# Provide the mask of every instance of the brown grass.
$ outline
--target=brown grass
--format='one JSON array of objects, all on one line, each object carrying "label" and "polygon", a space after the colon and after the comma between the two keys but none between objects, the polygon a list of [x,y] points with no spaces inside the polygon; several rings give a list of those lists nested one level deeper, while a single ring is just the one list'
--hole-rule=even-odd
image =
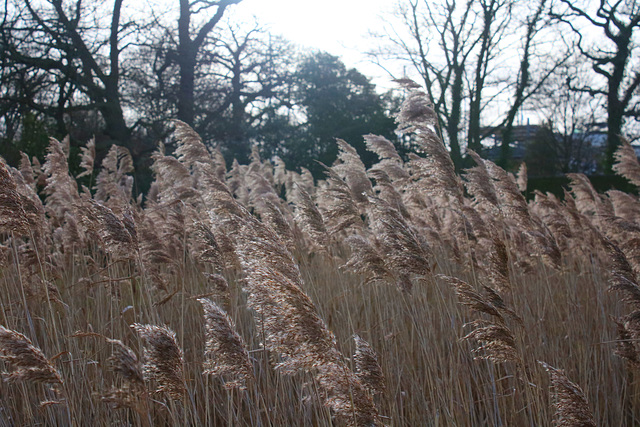
[{"label": "brown grass", "polygon": [[[0,425],[388,425],[399,426],[552,425],[637,425],[640,420],[640,390],[635,379],[640,359],[639,287],[637,282],[640,220],[637,196],[620,193],[597,194],[583,176],[573,176],[572,192],[562,200],[541,194],[527,204],[513,176],[474,155],[478,165],[459,178],[436,135],[430,104],[412,83],[404,83],[412,91],[399,118],[403,130],[418,134],[424,153],[404,163],[385,139],[367,135],[368,146],[381,160],[367,172],[352,147],[340,141],[341,161],[329,169],[327,182],[312,184],[308,172],[296,173],[253,155],[250,165],[234,164],[228,174],[218,152],[209,153],[196,133],[176,121],[177,155],[154,154],[156,179],[144,203],[131,199],[130,156],[114,148],[101,169],[93,170],[93,148],[90,143],[82,156],[84,175],[98,176],[96,189],[80,191],[69,173],[64,145],[53,139],[44,168],[23,158],[22,173],[0,162],[0,364],[8,380],[0,383]],[[638,170],[624,147],[620,172]]]}]

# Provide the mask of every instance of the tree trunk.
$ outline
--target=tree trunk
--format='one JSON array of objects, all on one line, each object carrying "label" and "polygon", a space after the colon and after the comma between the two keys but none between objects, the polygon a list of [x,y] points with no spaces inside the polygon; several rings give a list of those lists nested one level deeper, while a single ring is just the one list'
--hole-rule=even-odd
[{"label": "tree trunk", "polygon": [[607,124],[608,128],[607,133],[607,141],[604,165],[604,171],[607,175],[613,173],[614,154],[620,144],[620,138],[623,119],[624,107],[618,98],[617,93],[609,93],[608,98],[607,113],[608,111]]},{"label": "tree trunk", "polygon": [[180,76],[180,82],[177,103],[177,113],[178,119],[194,127],[195,113],[194,103],[195,80],[195,57],[188,51],[179,58]]},{"label": "tree trunk", "polygon": [[461,118],[461,109],[463,92],[463,80],[464,66],[457,65],[454,70],[455,75],[451,93],[452,99],[451,113],[447,125],[447,131],[449,139],[451,158],[457,170],[461,169],[462,163],[462,159],[459,140],[459,129]]}]

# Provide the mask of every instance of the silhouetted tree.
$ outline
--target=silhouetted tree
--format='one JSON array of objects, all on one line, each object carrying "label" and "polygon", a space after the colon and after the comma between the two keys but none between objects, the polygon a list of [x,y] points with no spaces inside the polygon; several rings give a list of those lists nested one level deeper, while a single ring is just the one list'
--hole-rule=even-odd
[{"label": "silhouetted tree", "polygon": [[366,165],[371,165],[376,158],[374,154],[366,151],[363,136],[370,133],[381,135],[393,141],[398,141],[395,133],[396,123],[390,115],[384,98],[375,91],[375,86],[363,75],[355,69],[348,69],[337,57],[322,52],[309,55],[301,61],[295,74],[295,83],[294,104],[300,108],[297,119],[298,125],[290,138],[285,139],[275,151],[288,164],[294,164],[307,167],[317,176],[322,176],[322,169],[314,160],[330,165],[336,159],[337,151],[336,138],[342,138],[357,149]]},{"label": "silhouetted tree", "polygon": [[[638,49],[638,34],[640,30],[640,4],[636,1],[627,2],[602,0],[595,8],[584,2],[560,0],[565,9],[553,11],[553,15],[572,29],[576,37],[574,45],[585,59],[590,63],[594,72],[601,77],[604,84],[600,86],[585,86],[568,75],[567,80],[574,90],[588,93],[593,96],[604,96],[606,100],[608,134],[605,161],[605,171],[611,174],[615,151],[620,143],[620,139],[625,116],[640,119],[640,110],[637,102],[633,104],[633,98],[639,94],[640,80],[640,73],[637,62],[632,61],[633,55]],[[588,32],[587,28],[592,28],[603,35],[606,45],[600,40],[594,43],[584,38],[584,34]],[[581,26],[580,21],[585,22],[587,27]]]}]

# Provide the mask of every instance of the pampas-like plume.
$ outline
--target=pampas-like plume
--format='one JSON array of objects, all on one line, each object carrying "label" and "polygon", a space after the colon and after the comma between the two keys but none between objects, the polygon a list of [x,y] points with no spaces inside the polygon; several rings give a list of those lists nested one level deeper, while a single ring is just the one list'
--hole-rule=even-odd
[{"label": "pampas-like plume", "polygon": [[437,194],[444,194],[451,198],[452,202],[458,205],[462,204],[462,186],[458,177],[452,160],[445,146],[434,130],[438,127],[437,116],[433,108],[433,104],[426,93],[417,89],[421,87],[414,82],[406,79],[396,81],[409,90],[409,94],[403,103],[400,111],[396,118],[399,124],[399,130],[403,132],[415,132],[420,149],[426,154],[426,158],[416,157],[412,162],[416,174],[415,178],[422,182],[422,187],[427,191]]},{"label": "pampas-like plume", "polygon": [[186,391],[183,373],[183,353],[181,349],[177,344],[175,332],[164,326],[148,325],[136,324],[130,325],[144,341],[144,363],[143,367],[145,378],[150,379],[154,379],[157,383],[156,392],[160,393],[165,392],[173,399],[181,399]]},{"label": "pampas-like plume", "polygon": [[497,211],[499,204],[497,193],[484,160],[476,153],[472,150],[468,150],[467,153],[476,162],[477,166],[465,170],[465,186],[467,190],[473,197],[476,203],[491,212]]},{"label": "pampas-like plume", "polygon": [[630,367],[636,369],[640,369],[640,354],[638,350],[640,337],[640,313],[637,311],[629,315],[619,319],[611,319],[616,323],[617,329],[616,349],[614,350],[614,354],[626,360]]},{"label": "pampas-like plume", "polygon": [[563,249],[567,249],[567,240],[573,237],[574,234],[570,224],[568,216],[564,208],[558,200],[553,194],[549,193],[546,195],[535,189],[535,201],[534,205],[536,214],[543,220],[545,224],[553,233],[556,239]]},{"label": "pampas-like plume", "polygon": [[413,131],[417,128],[422,128],[426,126],[437,126],[437,116],[433,107],[433,104],[426,93],[420,90],[421,86],[409,79],[399,79],[395,81],[409,91],[408,96],[402,104],[400,111],[396,118],[400,125],[401,131]]},{"label": "pampas-like plume", "polygon": [[94,167],[96,155],[95,138],[91,138],[87,143],[85,147],[81,147],[80,167],[83,169],[83,172],[76,176],[79,178],[86,176],[89,176],[93,174]]},{"label": "pampas-like plume", "polygon": [[411,276],[427,276],[431,270],[430,262],[431,250],[426,242],[405,220],[399,212],[380,199],[371,197],[371,215],[373,220],[372,227],[379,242],[387,267],[396,276],[398,285],[404,292],[410,292],[412,285]]},{"label": "pampas-like plume", "polygon": [[388,174],[384,170],[380,169],[376,166],[368,171],[368,174],[375,180],[376,184],[374,188],[378,196],[392,207],[400,212],[402,216],[408,219],[410,218],[410,214],[402,199],[402,195],[397,191],[396,187],[391,180]]},{"label": "pampas-like plume", "polygon": [[495,187],[499,202],[501,211],[505,217],[514,219],[523,231],[532,230],[537,228],[534,223],[528,208],[527,202],[518,189],[515,179],[503,169],[494,163],[488,160],[484,160],[485,165]]},{"label": "pampas-like plume", "polygon": [[44,355],[41,349],[34,346],[29,338],[19,332],[0,326],[0,358],[4,360],[13,370],[8,373],[3,373],[6,381],[14,382],[25,381],[48,383],[56,383],[61,384],[63,381],[58,371]]},{"label": "pampas-like plume", "polygon": [[375,164],[375,168],[382,170],[397,184],[404,186],[410,177],[409,173],[404,168],[404,162],[397,152],[393,143],[381,136],[369,134],[364,136],[365,142],[368,150],[377,154],[380,159],[378,163]]},{"label": "pampas-like plume", "polygon": [[601,197],[593,187],[588,178],[584,174],[578,173],[571,173],[566,175],[570,180],[570,187],[575,199],[575,205],[580,213],[588,217],[593,217],[597,215],[612,215],[614,212],[605,212]]},{"label": "pampas-like plume", "polygon": [[34,169],[30,160],[29,159],[28,155],[23,152],[20,152],[21,156],[21,159],[19,167],[20,172],[22,175],[25,182],[29,186],[34,189],[36,188],[36,181],[34,175]]},{"label": "pampas-like plume", "polygon": [[254,311],[259,330],[264,331],[267,348],[280,354],[281,362],[276,367],[289,374],[301,370],[313,371],[326,405],[331,408],[337,417],[345,419],[349,425],[375,425],[378,421],[377,412],[371,398],[364,387],[342,360],[336,346],[335,337],[319,316],[313,303],[302,289],[302,279],[297,266],[270,230],[248,217],[238,229],[238,251],[244,270],[248,273],[244,289],[248,294],[247,303]]},{"label": "pampas-like plume", "polygon": [[608,290],[622,293],[622,300],[635,308],[640,308],[640,286],[638,285],[636,276],[634,271],[623,252],[617,246],[607,239],[603,239],[603,244],[608,252],[611,263],[611,276],[609,282],[610,286]]},{"label": "pampas-like plume", "polygon": [[231,318],[217,305],[209,299],[202,298],[197,300],[202,304],[204,312],[206,337],[205,348],[205,358],[203,374],[208,375],[228,377],[233,380],[225,381],[224,388],[235,388],[244,389],[246,382],[254,380],[253,370],[243,338],[235,330],[235,326]]},{"label": "pampas-like plume", "polygon": [[364,136],[365,141],[367,149],[377,154],[380,160],[391,160],[395,162],[401,163],[402,160],[394,146],[392,142],[385,138],[386,137],[370,134]]},{"label": "pampas-like plume", "polygon": [[370,393],[345,363],[339,360],[331,360],[317,366],[315,378],[320,390],[320,394],[324,397],[325,405],[331,409],[334,415],[350,427],[376,427],[382,425]]},{"label": "pampas-like plume", "polygon": [[616,162],[613,166],[613,170],[618,174],[624,177],[637,187],[640,187],[640,164],[638,161],[637,155],[634,149],[626,139],[622,139],[621,144],[617,151],[614,154]]},{"label": "pampas-like plume", "polygon": [[373,195],[372,185],[366,174],[366,169],[357,152],[356,149],[343,140],[337,139],[336,141],[339,147],[338,159],[341,161],[332,167],[338,175],[345,180],[351,191],[353,198],[359,205],[364,206],[368,203],[367,196]]},{"label": "pampas-like plume", "polygon": [[193,249],[193,252],[197,260],[202,263],[208,263],[212,265],[216,271],[222,271],[224,268],[224,262],[222,253],[214,235],[209,226],[200,221],[194,220],[190,228],[190,232]]},{"label": "pampas-like plume", "polygon": [[263,199],[259,204],[259,210],[262,221],[272,228],[286,246],[289,251],[293,253],[296,247],[293,231],[282,210],[274,201],[267,199]]},{"label": "pampas-like plume", "polygon": [[609,198],[613,206],[615,215],[629,221],[640,223],[640,202],[636,196],[617,190],[610,190],[606,193]]},{"label": "pampas-like plume", "polygon": [[506,325],[487,322],[482,320],[476,320],[468,324],[474,326],[474,330],[462,338],[464,341],[472,338],[478,340],[481,345],[473,351],[479,354],[476,358],[489,360],[495,363],[501,363],[508,362],[521,363],[521,359],[517,351],[516,346],[515,339],[512,332]]},{"label": "pampas-like plume", "polygon": [[523,193],[526,192],[527,188],[528,179],[527,172],[527,168],[526,163],[522,162],[518,170],[516,181],[517,186],[519,190]]},{"label": "pampas-like plume", "polygon": [[0,231],[12,231],[20,235],[27,235],[29,232],[29,223],[23,201],[24,197],[18,192],[16,184],[4,161],[0,157]]},{"label": "pampas-like plume", "polygon": [[413,169],[414,180],[415,178],[423,190],[436,196],[443,195],[448,197],[455,207],[462,205],[463,195],[461,182],[455,171],[454,165],[445,146],[432,130],[424,128],[418,136],[418,143],[421,149],[426,155],[426,157],[414,157],[410,164]]},{"label": "pampas-like plume", "polygon": [[355,373],[358,378],[365,387],[374,395],[383,393],[385,389],[385,378],[376,353],[373,349],[370,344],[357,335],[353,336],[356,345],[356,349],[353,358],[356,368]]},{"label": "pampas-like plume", "polygon": [[252,172],[247,176],[247,180],[249,192],[249,202],[252,207],[259,209],[260,205],[264,200],[268,200],[274,203],[279,203],[280,199],[275,190],[271,182],[261,174]]},{"label": "pampas-like plume", "polygon": [[310,237],[312,246],[325,250],[329,244],[329,239],[322,215],[309,194],[302,188],[298,186],[296,193],[296,213],[295,218],[302,228]]},{"label": "pampas-like plume", "polygon": [[175,129],[173,134],[178,144],[178,146],[175,151],[175,155],[179,161],[185,165],[186,167],[191,169],[196,162],[201,162],[213,165],[213,161],[211,155],[202,141],[200,135],[193,130],[189,125],[179,120],[172,120]]},{"label": "pampas-like plume", "polygon": [[247,166],[238,164],[237,159],[234,159],[231,169],[227,175],[227,184],[229,187],[229,191],[237,197],[239,203],[244,206],[249,206],[249,192],[246,180],[246,172]]},{"label": "pampas-like plume", "polygon": [[265,331],[267,340],[266,347],[281,354],[284,360],[277,367],[287,372],[294,372],[299,369],[309,370],[323,363],[326,359],[335,349],[335,337],[319,316],[313,303],[296,282],[291,280],[279,272],[268,267],[256,266],[246,280],[245,290],[249,293],[247,301],[249,306],[258,314],[255,318],[259,325],[260,329]]},{"label": "pampas-like plume", "polygon": [[159,193],[159,202],[165,204],[169,204],[178,200],[185,201],[190,199],[199,195],[194,188],[194,180],[190,173],[188,168],[173,157],[169,156],[165,156],[159,153],[155,153],[151,156],[154,161],[152,169],[156,175],[156,182]]},{"label": "pampas-like plume", "polygon": [[43,191],[47,195],[46,202],[47,211],[55,220],[54,225],[61,224],[66,212],[73,212],[73,206],[79,199],[77,184],[75,180],[69,175],[68,168],[67,158],[63,150],[62,143],[50,137],[50,143],[48,149],[48,153],[43,167],[46,177],[46,186]]},{"label": "pampas-like plume", "polygon": [[228,307],[230,303],[230,292],[229,285],[226,279],[222,275],[218,274],[204,273],[203,274],[211,286],[212,284],[213,292],[205,296],[214,296],[222,302],[223,306]]},{"label": "pampas-like plume", "polygon": [[492,249],[489,255],[488,276],[492,284],[498,289],[503,291],[511,288],[511,284],[509,274],[509,258],[507,249],[503,241],[496,236],[492,236],[491,241],[491,245]]},{"label": "pampas-like plume", "polygon": [[161,238],[160,232],[163,230],[158,230],[158,224],[157,219],[152,218],[147,214],[143,214],[138,222],[139,226],[138,228],[140,257],[139,258],[145,271],[152,277],[159,288],[165,288],[162,277],[162,265],[173,265],[175,262],[174,258],[170,255],[166,240]]},{"label": "pampas-like plume", "polygon": [[579,386],[568,379],[564,372],[551,366],[544,362],[538,361],[550,375],[554,399],[555,415],[555,425],[563,427],[595,427],[596,423],[583,391]]},{"label": "pampas-like plume", "polygon": [[382,254],[376,249],[375,245],[371,244],[364,236],[358,235],[351,235],[345,240],[351,248],[351,257],[343,267],[357,274],[363,274],[368,276],[367,282],[386,281],[393,279],[393,275],[386,265]]},{"label": "pampas-like plume", "polygon": [[132,349],[119,340],[107,338],[106,341],[113,345],[113,352],[109,359],[112,370],[120,375],[123,380],[123,384],[118,388],[114,388],[102,396],[102,400],[116,409],[121,408],[130,408],[136,411],[142,416],[146,415],[148,408],[146,399],[147,395],[142,369],[139,361]]},{"label": "pampas-like plume", "polygon": [[133,258],[138,248],[137,235],[132,221],[127,221],[128,227],[115,215],[111,209],[90,198],[83,203],[76,206],[80,214],[81,221],[86,230],[98,236],[104,250],[114,256],[124,258]]},{"label": "pampas-like plume", "polygon": [[480,319],[467,323],[475,328],[461,339],[463,340],[476,339],[481,345],[472,351],[478,354],[477,359],[487,359],[494,363],[513,362],[521,364],[522,360],[519,355],[516,346],[515,338],[512,332],[507,326],[502,313],[506,313],[521,324],[521,319],[511,310],[505,307],[503,300],[497,293],[490,288],[484,288],[489,297],[484,297],[465,282],[457,278],[438,274],[438,277],[453,286],[461,304],[465,305],[478,312],[487,314],[493,317],[492,321]]},{"label": "pampas-like plume", "polygon": [[122,207],[128,204],[132,196],[133,181],[133,177],[128,175],[134,171],[133,159],[128,149],[122,146],[112,145],[102,163],[102,167],[96,179],[96,190],[95,199],[100,201],[119,214]]},{"label": "pampas-like plume", "polygon": [[113,345],[114,351],[109,360],[112,363],[113,371],[119,374],[130,384],[134,384],[140,388],[144,388],[144,379],[141,367],[138,359],[134,352],[120,340],[112,339],[107,338],[107,342]]},{"label": "pampas-like plume", "polygon": [[322,210],[323,216],[329,226],[329,233],[335,234],[352,227],[361,229],[363,225],[358,207],[348,186],[332,168],[325,166],[326,180],[327,186],[321,191],[319,199],[319,206]]},{"label": "pampas-like plume", "polygon": [[443,275],[436,276],[441,279],[454,288],[460,304],[467,306],[478,312],[487,314],[495,317],[501,321],[505,321],[503,317],[496,307],[467,283],[455,277]]}]

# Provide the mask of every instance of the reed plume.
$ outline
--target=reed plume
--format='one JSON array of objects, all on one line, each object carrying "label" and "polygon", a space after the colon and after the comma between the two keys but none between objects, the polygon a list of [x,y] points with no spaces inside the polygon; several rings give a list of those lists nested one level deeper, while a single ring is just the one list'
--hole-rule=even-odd
[{"label": "reed plume", "polygon": [[527,173],[527,168],[526,163],[522,162],[518,170],[516,181],[517,186],[520,191],[520,192],[525,193],[527,189],[528,178]]},{"label": "reed plume", "polygon": [[385,389],[385,378],[376,353],[371,346],[371,345],[356,334],[353,337],[356,345],[356,349],[353,358],[356,367],[355,372],[357,377],[366,388],[374,395],[383,393]]},{"label": "reed plume", "polygon": [[29,223],[23,201],[24,198],[18,193],[16,183],[3,160],[0,157],[0,231],[12,231],[19,235],[27,235],[29,232]]},{"label": "reed plume", "polygon": [[606,193],[613,206],[615,215],[629,221],[640,222],[640,202],[637,197],[618,190],[608,190]]},{"label": "reed plume", "polygon": [[268,199],[263,199],[259,204],[259,211],[262,222],[270,226],[279,237],[291,253],[295,252],[296,247],[294,231],[289,222],[285,216],[284,209],[281,209],[280,204]]},{"label": "reed plume", "polygon": [[112,209],[116,214],[120,214],[123,207],[128,204],[132,196],[133,182],[133,178],[130,174],[134,171],[133,159],[128,149],[122,146],[112,145],[102,163],[102,167],[96,178],[96,190],[95,199]]},{"label": "reed plume", "polygon": [[76,206],[80,215],[81,223],[88,232],[96,236],[99,240],[103,249],[115,257],[120,258],[133,258],[138,248],[137,233],[135,226],[132,220],[126,220],[127,226],[122,220],[117,217],[111,209],[92,199],[89,199]]},{"label": "reed plume", "polygon": [[209,299],[201,298],[197,300],[203,305],[205,324],[205,350],[204,375],[222,376],[226,379],[224,384],[225,388],[235,388],[244,389],[246,382],[254,382],[253,368],[243,339],[235,330],[234,322],[219,306]]},{"label": "reed plume", "polygon": [[506,325],[479,320],[468,323],[475,328],[468,334],[461,339],[463,340],[476,339],[481,345],[472,351],[478,354],[477,359],[486,359],[496,363],[514,362],[518,364],[522,363],[521,359],[517,350],[515,339],[512,332]]},{"label": "reed plume", "polygon": [[478,319],[466,324],[473,326],[473,330],[461,339],[463,340],[476,339],[481,345],[472,351],[477,354],[476,359],[486,359],[496,363],[513,362],[519,365],[523,363],[517,349],[515,338],[512,331],[506,324],[503,312],[521,323],[520,318],[512,311],[506,308],[502,299],[497,293],[490,288],[485,288],[488,293],[488,298],[483,296],[472,288],[469,284],[455,277],[443,275],[437,275],[441,279],[453,286],[461,304],[469,307],[475,311],[492,316],[491,320]]},{"label": "reed plume", "polygon": [[131,348],[125,345],[121,340],[106,338],[107,342],[112,345],[113,352],[109,359],[112,370],[122,378],[122,386],[110,389],[107,393],[103,394],[102,400],[114,408],[129,408],[134,410],[142,416],[146,416],[148,412],[147,395],[148,393],[144,382],[144,378],[141,365],[136,355]]},{"label": "reed plume", "polygon": [[604,211],[605,205],[603,205],[601,197],[593,187],[588,178],[584,174],[576,173],[571,173],[566,175],[570,180],[570,185],[571,191],[575,199],[575,205],[579,212],[584,215],[593,218],[598,222],[598,216],[608,213]]},{"label": "reed plume", "polygon": [[413,285],[411,280],[413,276],[423,277],[429,275],[431,271],[430,259],[432,255],[430,247],[420,234],[407,222],[399,212],[380,199],[371,197],[371,207],[370,211],[372,219],[371,226],[380,245],[380,249],[384,257],[388,270],[392,271],[397,280],[397,284],[402,291],[410,292]]},{"label": "reed plume", "polygon": [[555,424],[564,427],[595,427],[596,423],[583,391],[578,385],[568,379],[564,371],[555,368],[543,362],[539,362],[549,374],[551,378],[551,385],[554,397],[555,417]]},{"label": "reed plume", "polygon": [[60,384],[64,381],[56,369],[39,348],[34,346],[30,339],[24,335],[16,331],[0,326],[0,358],[6,362],[12,369],[9,373],[3,373],[5,381],[14,382],[28,381],[33,382]]},{"label": "reed plume", "polygon": [[465,170],[465,187],[474,199],[476,205],[479,205],[489,212],[496,213],[499,211],[499,202],[497,192],[492,179],[489,173],[485,160],[472,150],[468,150],[468,155],[475,161],[477,166]]},{"label": "reed plume", "polygon": [[90,176],[93,174],[96,155],[95,138],[91,138],[84,147],[81,147],[80,167],[84,170],[75,178],[81,178],[85,176]]},{"label": "reed plume", "polygon": [[342,231],[352,229],[360,229],[363,225],[358,206],[348,185],[331,167],[327,167],[323,165],[325,167],[326,181],[326,185],[319,194],[319,200],[318,204],[326,221],[329,233],[333,235]]},{"label": "reed plume", "polygon": [[628,180],[637,187],[640,187],[640,164],[635,150],[631,145],[628,140],[621,138],[621,144],[614,154],[615,162],[613,166],[614,171]]},{"label": "reed plume", "polygon": [[174,399],[181,399],[186,391],[184,380],[183,367],[183,353],[181,349],[177,344],[175,332],[164,326],[136,324],[131,326],[138,334],[142,339],[144,343],[144,361],[143,370],[145,379],[153,379],[157,382],[156,392],[161,393],[165,393]]},{"label": "reed plume", "polygon": [[334,171],[347,183],[351,191],[353,198],[359,206],[363,207],[367,205],[368,201],[367,197],[373,194],[371,183],[366,174],[366,169],[359,156],[356,149],[343,140],[337,139],[336,141],[339,147],[338,160],[333,166]]},{"label": "reed plume", "polygon": [[188,228],[190,232],[192,247],[192,252],[197,260],[201,263],[212,265],[217,272],[224,270],[224,261],[222,252],[210,227],[202,221],[194,220]]},{"label": "reed plume", "polygon": [[345,240],[351,249],[351,255],[348,261],[341,267],[357,274],[361,274],[367,276],[367,282],[386,281],[393,281],[393,275],[385,262],[384,256],[380,253],[375,244],[371,243],[368,239],[361,235],[355,234],[350,236]]},{"label": "reed plume", "polygon": [[320,394],[324,397],[325,405],[330,408],[334,416],[350,427],[370,427],[383,426],[370,393],[344,362],[332,360],[318,365],[316,369],[315,379],[320,389]]},{"label": "reed plume", "polygon": [[315,203],[309,194],[302,187],[297,187],[295,203],[296,211],[295,219],[299,223],[302,230],[306,232],[311,239],[311,246],[322,250],[326,250],[329,242],[329,238],[323,218]]},{"label": "reed plume", "polygon": [[188,168],[193,169],[195,162],[203,162],[213,166],[213,160],[211,155],[202,141],[200,135],[196,132],[187,124],[179,120],[173,120],[174,130],[173,135],[177,142],[177,147],[175,151],[176,158]]},{"label": "reed plume", "polygon": [[19,168],[19,170],[26,184],[35,189],[36,185],[35,172],[32,164],[27,154],[20,152],[21,158]]},{"label": "reed plume", "polygon": [[60,142],[50,137],[50,143],[47,150],[46,160],[43,166],[44,172],[46,176],[46,185],[43,192],[47,195],[45,202],[47,213],[51,216],[54,221],[54,225],[59,225],[64,219],[65,213],[69,212],[73,214],[74,206],[79,200],[78,189],[76,181],[69,175],[67,157]]}]

